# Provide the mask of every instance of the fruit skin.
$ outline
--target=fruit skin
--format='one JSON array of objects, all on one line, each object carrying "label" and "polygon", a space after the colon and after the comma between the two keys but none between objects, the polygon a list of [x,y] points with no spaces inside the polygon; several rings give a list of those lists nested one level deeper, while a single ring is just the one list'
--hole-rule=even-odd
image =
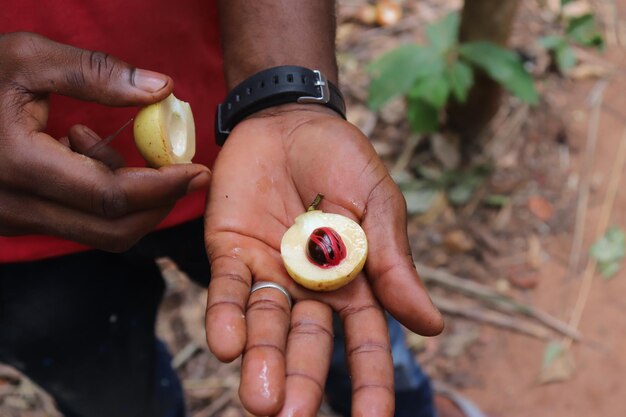
[{"label": "fruit skin", "polygon": [[[294,224],[284,235],[281,244],[281,254],[286,270],[295,281],[306,288],[317,291],[333,291],[351,282],[361,271],[367,258],[368,246],[365,233],[357,223],[341,215],[314,210],[305,213],[297,217]],[[338,233],[346,246],[346,257],[336,266],[323,268],[316,265],[308,259],[306,247],[309,237],[314,230],[321,227],[330,227]]]},{"label": "fruit skin", "polygon": [[[195,126],[189,104],[178,99],[172,94],[162,101],[149,105],[140,110],[134,119],[134,136],[136,145],[143,158],[147,161],[150,166],[157,168],[173,164],[190,163],[195,151]],[[183,141],[185,145],[182,152],[172,144],[174,140]]]}]

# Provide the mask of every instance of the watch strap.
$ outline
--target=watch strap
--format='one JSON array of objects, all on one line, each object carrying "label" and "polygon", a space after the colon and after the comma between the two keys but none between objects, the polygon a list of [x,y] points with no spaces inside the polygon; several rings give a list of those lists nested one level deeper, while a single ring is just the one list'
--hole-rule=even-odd
[{"label": "watch strap", "polygon": [[340,90],[325,77],[320,71],[298,66],[280,66],[261,71],[240,83],[229,93],[225,101],[217,106],[215,126],[216,141],[220,146],[224,144],[230,132],[236,124],[248,116],[263,109],[278,105],[292,103],[315,104],[323,105],[336,111],[345,119],[345,103]]}]

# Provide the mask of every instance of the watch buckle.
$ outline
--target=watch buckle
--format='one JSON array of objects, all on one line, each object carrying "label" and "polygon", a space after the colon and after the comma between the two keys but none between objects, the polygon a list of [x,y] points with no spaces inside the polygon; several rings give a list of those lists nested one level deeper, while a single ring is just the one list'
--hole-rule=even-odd
[{"label": "watch buckle", "polygon": [[218,104],[217,108],[216,127],[219,134],[228,136],[230,134],[230,130],[224,130],[222,127],[222,104]]},{"label": "watch buckle", "polygon": [[297,102],[303,104],[327,104],[330,100],[330,93],[328,83],[325,75],[318,70],[313,70],[318,79],[315,82],[315,86],[319,87],[320,91],[320,95],[316,97],[310,96],[304,96],[298,98]]}]

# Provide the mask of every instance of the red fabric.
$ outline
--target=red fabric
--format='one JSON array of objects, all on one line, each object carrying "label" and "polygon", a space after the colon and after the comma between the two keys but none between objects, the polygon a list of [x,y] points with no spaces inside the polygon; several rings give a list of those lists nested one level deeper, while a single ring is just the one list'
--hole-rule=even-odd
[{"label": "red fabric", "polygon": [[[194,114],[197,146],[194,162],[212,166],[218,151],[213,135],[213,118],[215,107],[226,93],[222,70],[216,4],[215,0],[188,0],[182,1],[160,0],[59,0],[53,1],[22,0],[3,2],[0,14],[0,32],[27,31],[39,33],[56,41],[87,49],[107,52],[137,67],[165,73],[172,77],[175,83],[174,92],[180,99],[190,102]],[[104,137],[115,131],[138,111],[134,108],[115,109],[53,95],[47,132],[58,138],[66,135],[70,126],[79,123],[85,124]],[[27,261],[62,255],[89,249],[78,244],[47,236],[24,236],[7,238],[0,237],[0,263]],[[171,226],[202,215],[205,197],[200,192],[181,200],[159,228]],[[122,153],[128,166],[142,166],[146,164],[136,150],[132,138],[132,128],[128,128],[113,141],[112,145]]]}]

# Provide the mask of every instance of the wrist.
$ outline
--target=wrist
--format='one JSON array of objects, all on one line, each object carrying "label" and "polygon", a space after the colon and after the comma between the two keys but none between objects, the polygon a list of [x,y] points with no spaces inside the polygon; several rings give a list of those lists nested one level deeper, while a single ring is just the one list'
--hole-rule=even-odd
[{"label": "wrist", "polygon": [[228,86],[232,88],[251,76],[267,68],[284,65],[298,65],[321,70],[331,82],[337,83],[337,67],[335,55],[335,1],[331,0],[300,1],[284,0],[218,0],[225,73]]},{"label": "wrist", "polygon": [[[257,73],[243,81],[230,92],[224,102],[218,105],[216,113],[215,131],[217,144],[223,145],[231,131],[238,123],[254,114],[284,105],[295,104],[306,107],[326,107],[345,119],[345,105],[343,97],[338,88],[328,80],[321,71],[298,66],[291,65],[270,68]],[[270,114],[276,110],[268,110]]]},{"label": "wrist", "polygon": [[268,117],[277,117],[296,113],[316,115],[322,114],[343,119],[341,114],[334,110],[324,106],[316,104],[310,104],[291,103],[287,104],[283,104],[270,107],[258,111],[245,118],[242,122],[249,119]]}]

